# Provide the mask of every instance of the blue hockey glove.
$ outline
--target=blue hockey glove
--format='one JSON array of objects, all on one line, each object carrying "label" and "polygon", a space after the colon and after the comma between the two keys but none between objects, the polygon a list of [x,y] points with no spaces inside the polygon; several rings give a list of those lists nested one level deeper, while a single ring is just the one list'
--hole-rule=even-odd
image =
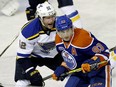
[{"label": "blue hockey glove", "polygon": [[63,66],[60,66],[58,67],[57,68],[54,72],[52,76],[53,79],[55,80],[59,80],[63,81],[64,80],[66,76],[62,76],[60,75],[68,71],[68,69]]}]

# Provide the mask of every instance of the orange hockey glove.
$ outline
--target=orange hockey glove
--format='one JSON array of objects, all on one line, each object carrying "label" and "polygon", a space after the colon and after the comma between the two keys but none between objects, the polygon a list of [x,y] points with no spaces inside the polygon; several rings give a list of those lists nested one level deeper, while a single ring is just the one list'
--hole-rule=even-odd
[{"label": "orange hockey glove", "polygon": [[106,62],[102,64],[97,64],[100,63],[102,61],[104,61],[103,58],[100,58],[95,56],[93,57],[92,58],[85,61],[84,62],[81,66],[82,70],[83,73],[90,72],[92,70],[96,70],[106,65],[108,63]]},{"label": "orange hockey glove", "polygon": [[81,65],[82,71],[83,73],[90,72],[91,71],[90,64],[89,63],[85,63]]},{"label": "orange hockey glove", "polygon": [[61,66],[57,67],[57,68],[52,75],[53,80],[59,80],[63,81],[64,80],[66,76],[61,77],[61,73],[62,74],[68,71],[68,69],[63,66]]},{"label": "orange hockey glove", "polygon": [[56,74],[52,74],[52,79],[54,80],[58,80],[58,76],[57,78]]}]

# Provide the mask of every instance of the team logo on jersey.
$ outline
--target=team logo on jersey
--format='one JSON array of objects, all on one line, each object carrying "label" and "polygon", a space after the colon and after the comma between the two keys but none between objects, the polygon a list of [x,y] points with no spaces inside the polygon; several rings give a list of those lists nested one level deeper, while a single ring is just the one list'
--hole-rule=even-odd
[{"label": "team logo on jersey", "polygon": [[70,53],[65,50],[62,51],[62,56],[68,67],[68,68],[72,69],[71,70],[76,68],[77,66],[76,60],[75,59]]},{"label": "team logo on jersey", "polygon": [[64,50],[64,47],[58,47],[59,50],[62,51]]},{"label": "team logo on jersey", "polygon": [[49,51],[54,49],[55,47],[55,42],[50,42],[48,43],[39,43],[37,44],[41,47],[41,51],[44,53],[51,53]]}]

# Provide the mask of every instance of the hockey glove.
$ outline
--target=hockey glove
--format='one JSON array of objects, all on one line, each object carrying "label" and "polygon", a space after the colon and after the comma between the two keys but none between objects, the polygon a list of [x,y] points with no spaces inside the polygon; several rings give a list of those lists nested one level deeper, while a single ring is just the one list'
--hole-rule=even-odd
[{"label": "hockey glove", "polygon": [[32,9],[31,7],[27,7],[25,12],[26,12],[27,19],[28,21],[35,18],[35,10],[37,9]]},{"label": "hockey glove", "polygon": [[39,70],[35,70],[33,69],[28,72],[27,73],[27,77],[29,77],[30,81],[32,86],[43,86],[43,81],[42,77],[38,71]]},{"label": "hockey glove", "polygon": [[60,75],[68,71],[68,69],[63,66],[60,66],[58,67],[57,68],[52,75],[53,80],[59,80],[63,81],[64,80],[66,76],[62,76]]},{"label": "hockey glove", "polygon": [[99,65],[97,64],[101,62],[99,57],[94,56],[94,57],[85,61],[84,62],[81,66],[82,70],[83,73],[90,72],[92,70],[96,70],[107,64],[108,63],[101,64]]},{"label": "hockey glove", "polygon": [[16,61],[22,66],[22,67],[26,74],[26,78],[30,80],[31,84],[31,85],[36,86],[43,86],[43,81],[42,77],[38,71],[39,70],[35,70],[34,66],[32,66],[32,62],[31,62],[30,58],[21,58]]}]

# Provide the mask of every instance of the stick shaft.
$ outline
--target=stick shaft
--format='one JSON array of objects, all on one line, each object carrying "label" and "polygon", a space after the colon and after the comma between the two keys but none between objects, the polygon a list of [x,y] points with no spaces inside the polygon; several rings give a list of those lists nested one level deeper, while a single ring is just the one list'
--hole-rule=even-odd
[{"label": "stick shaft", "polygon": [[43,78],[44,81],[51,78],[52,77],[52,73],[51,75],[49,75]]},{"label": "stick shaft", "polygon": [[11,46],[16,39],[17,39],[18,35],[17,35],[9,45],[4,49],[0,55],[0,57],[5,53],[7,49]]}]

